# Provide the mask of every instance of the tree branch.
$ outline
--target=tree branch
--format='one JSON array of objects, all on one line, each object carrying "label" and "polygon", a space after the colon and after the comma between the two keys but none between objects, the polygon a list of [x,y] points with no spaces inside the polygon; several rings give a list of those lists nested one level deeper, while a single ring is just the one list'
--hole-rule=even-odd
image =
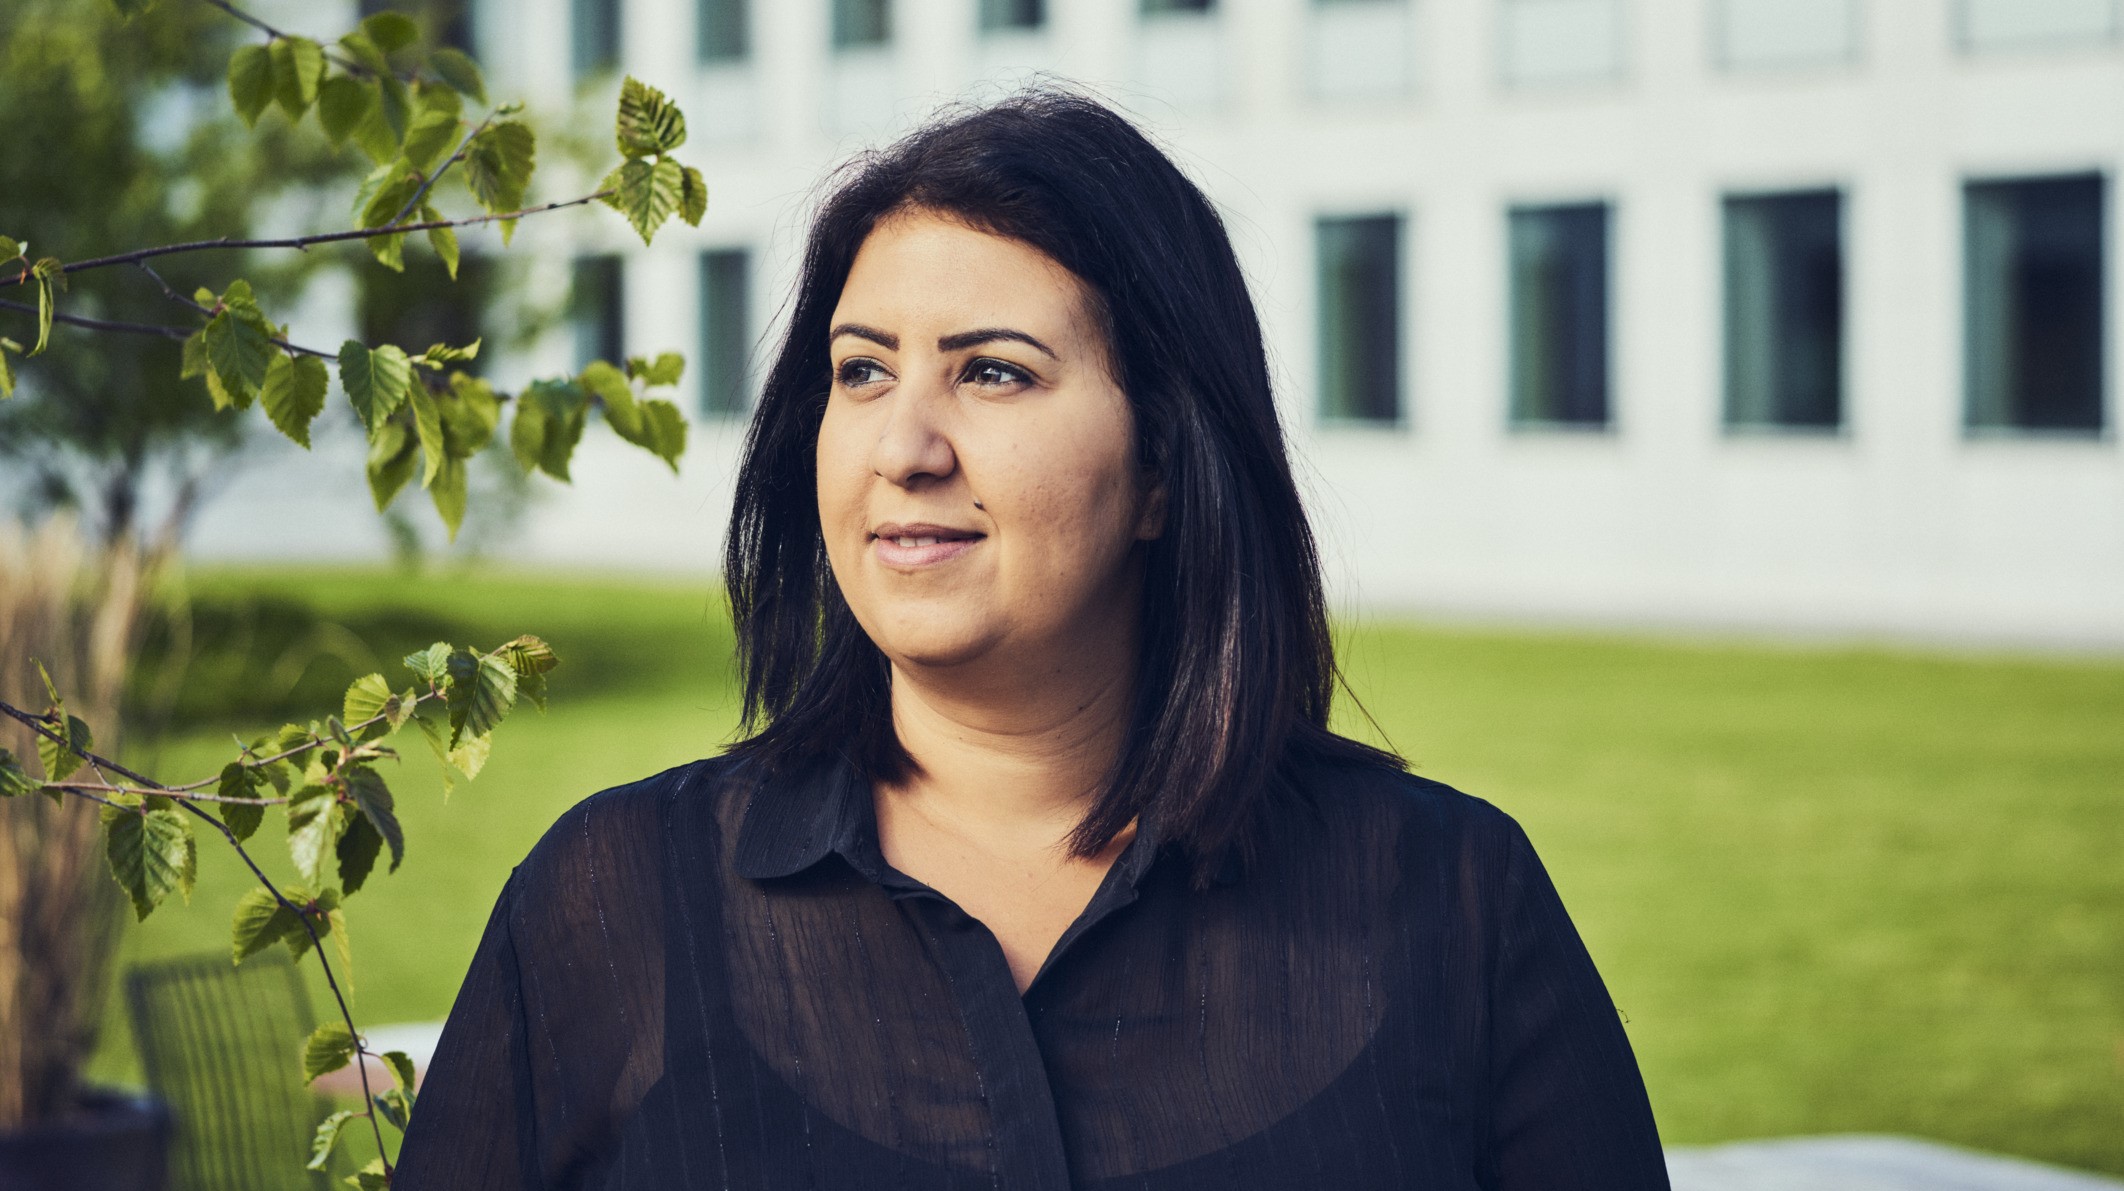
[{"label": "tree branch", "polygon": [[[446,219],[281,239],[242,240],[228,237],[170,245],[95,258],[64,266],[65,273],[71,274],[117,265],[132,264],[157,257],[197,251],[254,249],[306,249],[314,245],[372,238],[448,227],[453,228],[512,220],[598,201],[616,192],[603,190],[588,195],[507,212],[452,219]],[[22,282],[19,277],[10,282],[0,283],[0,288]]]},{"label": "tree branch", "polygon": [[[153,335],[180,341],[189,337],[197,328],[187,328],[102,320],[55,311],[52,315],[53,321],[94,330]],[[0,308],[31,314],[38,313],[38,306],[0,299]]]},{"label": "tree branch", "polygon": [[462,159],[471,142],[492,124],[494,116],[490,113],[475,129],[462,140],[456,151],[430,174],[411,198],[389,221],[393,225],[398,224],[414,212],[431,188],[448,169]]}]

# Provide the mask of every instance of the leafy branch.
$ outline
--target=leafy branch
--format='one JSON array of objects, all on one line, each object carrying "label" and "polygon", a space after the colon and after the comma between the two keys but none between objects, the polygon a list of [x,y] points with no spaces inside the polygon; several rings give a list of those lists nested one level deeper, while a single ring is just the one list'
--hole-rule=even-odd
[{"label": "leafy branch", "polygon": [[[72,714],[40,664],[49,704],[40,714],[0,701],[0,712],[34,733],[43,778],[32,778],[10,751],[0,747],[0,798],[44,793],[56,802],[70,796],[100,804],[110,869],[143,921],[173,891],[189,901],[198,870],[194,820],[214,828],[260,883],[237,902],[232,927],[232,957],[236,964],[279,941],[298,959],[313,952],[340,1015],[303,1040],[301,1062],[307,1082],[355,1063],[365,1107],[332,1113],[317,1127],[309,1169],[322,1171],[348,1122],[366,1119],[380,1156],[351,1180],[358,1188],[388,1187],[391,1176],[382,1126],[406,1129],[414,1101],[415,1065],[404,1052],[372,1052],[355,1023],[345,988],[352,966],[343,902],[362,888],[386,849],[395,873],[406,848],[394,797],[375,765],[399,755],[384,742],[410,723],[419,727],[442,767],[445,793],[480,772],[490,752],[492,731],[522,697],[544,708],[546,676],[559,660],[541,639],[524,635],[484,653],[440,642],[403,659],[415,682],[398,692],[379,674],[366,675],[347,688],[339,714],[305,726],[291,724],[244,745],[218,775],[179,785],[161,783],[95,752],[91,727]],[[284,807],[290,857],[304,884],[281,886],[268,877],[245,845],[259,829],[268,806]],[[392,1073],[394,1087],[373,1092],[364,1057],[376,1057]],[[68,780],[86,763],[98,781]],[[334,941],[338,967],[325,955],[325,939]]]},{"label": "leafy branch", "polygon": [[[277,238],[224,237],[148,247],[68,261],[52,254],[31,258],[28,243],[0,233],[0,289],[35,286],[36,304],[0,300],[0,311],[37,316],[31,347],[0,336],[0,400],[13,395],[18,383],[10,356],[37,357],[49,348],[53,326],[179,340],[184,345],[179,377],[200,380],[216,409],[242,412],[258,404],[278,431],[308,449],[311,425],[326,407],[334,376],[368,437],[367,480],[379,512],[418,474],[453,539],[466,511],[469,459],[496,437],[505,404],[515,403],[507,440],[519,468],[569,481],[569,463],[592,409],[598,409],[620,437],[676,467],[686,443],[686,420],[662,390],[679,382],[684,360],[676,354],[593,362],[576,375],[535,382],[516,396],[452,366],[475,358],[479,346],[369,344],[350,339],[336,351],[294,343],[243,278],[185,296],[166,283],[148,262],[171,256],[229,250],[290,250],[359,240],[383,267],[403,271],[407,237],[420,234],[454,281],[462,255],[456,229],[498,223],[507,244],[519,219],[600,202],[620,212],[646,243],[675,216],[697,227],[709,201],[704,177],[671,156],[686,140],[685,118],[663,93],[630,77],[622,82],[614,140],[622,161],[589,195],[538,204],[526,202],[536,158],[536,135],[514,102],[490,106],[483,76],[474,60],[452,48],[423,49],[417,23],[397,11],[372,14],[332,46],[286,31],[224,0],[200,0],[266,36],[235,51],[227,71],[228,92],[236,114],[253,127],[273,107],[298,124],[311,116],[332,146],[352,144],[376,164],[355,198],[356,228]],[[170,326],[101,319],[59,311],[60,296],[83,273],[134,265],[199,323]],[[436,205],[438,183],[459,177],[479,213],[447,216]],[[155,0],[112,0],[129,17],[153,7]],[[467,117],[467,102],[488,109],[477,120]]]}]

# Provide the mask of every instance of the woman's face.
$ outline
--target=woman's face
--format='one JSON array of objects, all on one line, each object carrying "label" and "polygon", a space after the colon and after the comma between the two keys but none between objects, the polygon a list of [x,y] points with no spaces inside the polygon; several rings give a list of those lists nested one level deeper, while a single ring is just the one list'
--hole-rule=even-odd
[{"label": "woman's face", "polygon": [[831,320],[832,386],[817,443],[818,507],[828,556],[842,593],[867,634],[897,664],[935,667],[995,660],[1043,667],[1088,662],[1109,643],[1132,642],[1140,569],[1132,546],[1162,529],[1162,505],[1136,464],[1131,411],[1113,378],[1086,288],[1074,275],[1034,248],[916,208],[882,219],[860,248]]}]

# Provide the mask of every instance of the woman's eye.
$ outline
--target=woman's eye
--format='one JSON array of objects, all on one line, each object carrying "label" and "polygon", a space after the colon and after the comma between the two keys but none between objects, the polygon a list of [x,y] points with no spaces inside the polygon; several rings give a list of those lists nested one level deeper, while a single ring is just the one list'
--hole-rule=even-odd
[{"label": "woman's eye", "polygon": [[964,376],[965,382],[989,388],[1008,387],[1029,384],[1031,377],[1019,367],[997,360],[984,358],[971,362]]},{"label": "woman's eye", "polygon": [[836,375],[838,383],[846,387],[856,387],[887,378],[889,374],[877,361],[863,358],[855,358],[844,362],[838,369]]}]

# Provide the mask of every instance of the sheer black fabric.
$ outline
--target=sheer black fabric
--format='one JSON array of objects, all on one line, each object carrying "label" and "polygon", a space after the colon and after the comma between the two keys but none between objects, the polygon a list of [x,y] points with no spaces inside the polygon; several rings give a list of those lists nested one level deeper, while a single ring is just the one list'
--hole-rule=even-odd
[{"label": "sheer black fabric", "polygon": [[1668,1181],[1648,1102],[1618,1015],[1550,882],[1518,825],[1494,807],[1436,783],[1382,769],[1316,768],[1277,815],[1261,865],[1191,890],[1183,857],[1140,830],[1021,998],[994,937],[947,899],[882,861],[869,785],[838,761],[802,778],[757,784],[734,762],[716,758],[596,795],[566,813],[514,872],[499,898],[426,1078],[397,1167],[399,1191],[660,1188],[1130,1189],[1152,1191],[1330,1188],[1661,1189]]}]

